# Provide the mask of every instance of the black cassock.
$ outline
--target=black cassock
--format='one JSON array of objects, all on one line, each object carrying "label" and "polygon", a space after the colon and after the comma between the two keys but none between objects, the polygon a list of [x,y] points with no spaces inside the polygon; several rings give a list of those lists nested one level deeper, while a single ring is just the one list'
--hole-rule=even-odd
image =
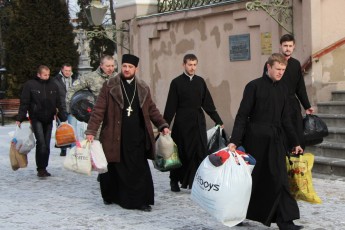
[{"label": "black cassock", "polygon": [[[108,168],[108,173],[104,174],[101,174],[101,190],[103,199],[112,201],[124,208],[131,209],[139,208],[143,205],[154,205],[154,187],[151,173],[147,159],[145,143],[145,127],[143,115],[139,103],[138,93],[136,91],[134,99],[131,105],[132,111],[129,117],[127,109],[129,106],[129,102],[132,100],[135,87],[135,79],[130,84],[126,81],[121,79],[125,90],[121,86],[124,99],[124,108],[122,114],[121,149],[121,160],[117,163],[109,163]],[[129,100],[127,101],[126,92]]]},{"label": "black cassock", "polygon": [[[300,62],[296,59],[290,57],[285,71],[281,81],[287,85],[289,93],[290,109],[291,118],[298,136],[299,142],[302,148],[305,149],[305,143],[303,133],[303,120],[300,102],[305,110],[311,107],[306,90],[303,74],[302,75]],[[288,141],[287,145],[290,150],[293,147],[292,144]],[[264,68],[264,74],[267,70],[267,62]]]},{"label": "black cassock", "polygon": [[223,124],[221,119],[218,114],[215,107],[210,93],[203,78],[196,75],[193,76],[192,81],[187,75],[183,74],[172,80],[169,91],[164,113],[164,118],[170,125],[174,117],[174,121],[172,131],[172,137],[178,148],[178,152],[183,166],[175,170],[171,170],[170,175],[171,180],[173,180],[181,182],[183,188],[191,188],[196,171],[201,162],[207,155],[207,143],[206,124],[204,110],[216,124]]},{"label": "black cassock", "polygon": [[289,192],[287,171],[286,166],[286,145],[284,142],[283,132],[285,132],[289,139],[295,146],[299,144],[289,115],[290,106],[287,86],[281,82],[273,82],[266,74],[262,77],[254,80],[246,85],[241,103],[235,119],[235,123],[230,141],[238,146],[242,144],[247,152],[251,154],[257,161],[252,174],[253,183],[252,186],[252,193],[246,218],[257,221],[269,226],[271,222],[275,222],[277,213],[280,210],[283,220],[287,221],[299,218],[299,210],[296,202]]}]

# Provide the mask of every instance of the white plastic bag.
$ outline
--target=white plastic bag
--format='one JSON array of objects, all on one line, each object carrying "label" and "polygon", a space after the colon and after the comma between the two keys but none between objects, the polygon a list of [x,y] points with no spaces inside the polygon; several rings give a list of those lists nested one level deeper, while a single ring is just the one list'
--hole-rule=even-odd
[{"label": "white plastic bag", "polygon": [[225,225],[231,227],[236,225],[245,219],[249,203],[251,193],[252,183],[251,173],[247,165],[241,156],[234,152],[229,152],[230,156],[221,166],[217,167],[210,162],[209,157],[206,157],[200,165],[196,173],[193,184],[191,195],[192,200],[194,201],[210,214]]},{"label": "white plastic bag", "polygon": [[207,146],[208,154],[214,153],[215,152],[226,147],[229,138],[224,129],[218,125],[212,128],[207,131]]},{"label": "white plastic bag", "polygon": [[164,158],[162,159],[168,159],[175,151],[174,146],[175,144],[170,134],[162,135],[161,133],[156,141],[156,155],[157,155]]},{"label": "white plastic bag", "polygon": [[80,173],[82,174],[91,175],[92,166],[91,164],[90,143],[85,140],[85,141],[80,142],[80,147],[77,146],[77,145],[70,149],[70,151],[68,152],[64,161],[64,166],[65,168],[74,172]]},{"label": "white plastic bag", "polygon": [[20,126],[16,126],[16,131],[15,129],[14,135],[12,140],[16,145],[16,149],[22,154],[28,154],[35,146],[35,139],[31,126],[26,126],[28,127],[23,126],[19,127]]},{"label": "white plastic bag", "polygon": [[215,133],[217,130],[219,125],[217,125],[213,127],[208,130],[207,131],[207,144],[209,142],[211,138]]},{"label": "white plastic bag", "polygon": [[108,163],[106,158],[101,144],[98,140],[94,140],[91,144],[90,150],[91,154],[92,165],[92,169],[100,173],[106,173],[108,170],[107,165],[108,167]]},{"label": "white plastic bag", "polygon": [[82,140],[85,139],[86,136],[84,132],[86,131],[87,127],[87,123],[83,122],[77,120],[76,131],[76,135],[78,140]]}]

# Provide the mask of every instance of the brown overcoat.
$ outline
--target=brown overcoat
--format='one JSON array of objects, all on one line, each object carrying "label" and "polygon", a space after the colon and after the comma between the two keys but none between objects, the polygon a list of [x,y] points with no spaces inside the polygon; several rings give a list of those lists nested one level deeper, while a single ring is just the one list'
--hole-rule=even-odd
[{"label": "brown overcoat", "polygon": [[[92,112],[85,134],[88,135],[92,135],[96,136],[100,124],[102,123],[100,138],[104,152],[108,162],[120,162],[120,156],[122,120],[122,113],[124,106],[124,98],[122,93],[120,73],[118,75],[104,83]],[[168,125],[152,100],[149,87],[145,82],[135,77],[140,105],[144,119],[146,131],[146,150],[148,151],[147,158],[150,159],[154,159],[155,147],[155,142],[152,123],[160,130],[166,127],[170,127]]]}]

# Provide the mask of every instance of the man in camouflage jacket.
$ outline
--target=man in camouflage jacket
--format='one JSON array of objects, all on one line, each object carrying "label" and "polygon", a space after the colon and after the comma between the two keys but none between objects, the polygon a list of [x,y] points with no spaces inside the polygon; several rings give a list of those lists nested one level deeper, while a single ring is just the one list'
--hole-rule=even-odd
[{"label": "man in camouflage jacket", "polygon": [[70,112],[70,103],[73,96],[78,91],[87,89],[91,92],[97,97],[104,82],[110,80],[108,79],[117,75],[117,72],[115,72],[116,64],[115,66],[115,61],[113,57],[108,55],[106,55],[101,58],[100,65],[96,70],[92,72],[79,77],[79,79],[74,82],[72,86],[69,90],[66,95],[66,103],[67,111]]}]

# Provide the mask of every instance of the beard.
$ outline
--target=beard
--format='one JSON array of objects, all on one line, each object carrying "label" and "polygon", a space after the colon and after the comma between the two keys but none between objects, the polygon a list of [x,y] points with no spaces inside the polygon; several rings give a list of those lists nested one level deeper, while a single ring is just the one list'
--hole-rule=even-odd
[{"label": "beard", "polygon": [[125,79],[126,80],[130,80],[134,78],[135,76],[135,74],[133,74],[125,76],[123,72],[121,74],[121,78]]}]

